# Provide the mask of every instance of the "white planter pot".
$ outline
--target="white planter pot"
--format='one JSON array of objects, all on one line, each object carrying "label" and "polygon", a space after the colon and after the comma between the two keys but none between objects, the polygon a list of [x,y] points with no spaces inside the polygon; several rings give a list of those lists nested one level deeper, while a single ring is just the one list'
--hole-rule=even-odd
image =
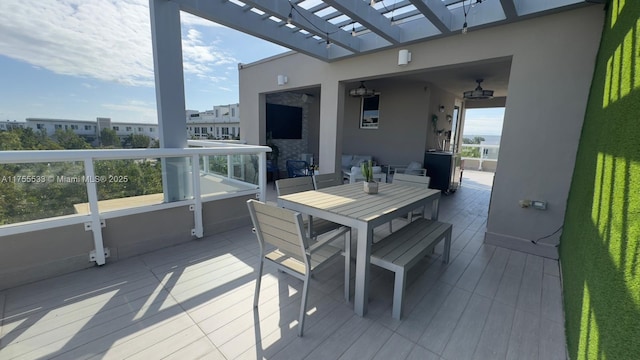
[{"label": "white planter pot", "polygon": [[363,182],[364,192],[368,194],[377,194],[378,192],[378,183],[376,182],[365,182],[367,181]]}]

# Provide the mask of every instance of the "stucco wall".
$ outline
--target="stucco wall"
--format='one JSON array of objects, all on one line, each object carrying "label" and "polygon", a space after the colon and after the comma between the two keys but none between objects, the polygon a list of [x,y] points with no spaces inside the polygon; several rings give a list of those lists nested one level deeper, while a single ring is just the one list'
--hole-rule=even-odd
[{"label": "stucco wall", "polygon": [[[604,16],[601,5],[592,5],[550,15],[411,45],[406,47],[412,52],[412,62],[406,67],[397,67],[397,48],[328,64],[301,54],[286,55],[243,66],[240,72],[240,101],[243,105],[242,119],[244,139],[256,144],[264,134],[264,125],[261,121],[259,100],[260,94],[278,90],[275,80],[276,74],[287,74],[291,88],[320,84],[322,93],[320,116],[321,172],[334,171],[343,148],[351,146],[345,139],[350,135],[350,103],[345,91],[344,81],[388,77],[422,69],[431,69],[471,62],[512,58],[499,165],[497,169],[488,222],[487,242],[553,257],[557,256],[556,247],[534,246],[530,241],[551,233],[561,225],[573,167]],[[547,212],[519,208],[518,199],[548,200],[549,206]],[[365,137],[360,139],[363,151],[376,147]],[[420,129],[422,119],[416,119],[411,128]],[[397,134],[388,136],[396,141]],[[381,113],[381,125],[385,121]]]}]

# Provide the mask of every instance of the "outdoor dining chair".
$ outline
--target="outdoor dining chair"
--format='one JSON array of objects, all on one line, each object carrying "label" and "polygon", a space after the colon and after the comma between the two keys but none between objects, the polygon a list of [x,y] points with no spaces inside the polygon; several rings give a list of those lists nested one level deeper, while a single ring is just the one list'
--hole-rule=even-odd
[{"label": "outdoor dining chair", "polygon": [[336,173],[329,173],[325,174],[319,174],[313,176],[313,180],[314,186],[316,190],[328,187],[340,185],[344,184],[344,182],[342,174]]},{"label": "outdoor dining chair", "polygon": [[[276,180],[276,187],[277,195],[280,196],[287,195],[304,191],[315,190],[313,178],[309,176],[303,177]],[[314,238],[320,235],[338,228],[342,226],[342,225],[318,218],[312,218],[309,227],[309,221],[305,215],[304,223],[307,230],[307,234],[310,238]]]},{"label": "outdoor dining chair", "polygon": [[[395,173],[393,178],[392,183],[397,184],[419,187],[422,187],[428,190],[430,181],[430,177],[427,176],[413,175],[402,173]],[[407,218],[408,222],[411,222],[413,218],[413,215],[423,215],[424,209],[419,210],[415,210],[407,214]],[[389,226],[389,231],[392,232],[392,224],[390,221]]]},{"label": "outdoor dining chair", "polygon": [[[256,236],[259,243],[261,260],[258,271],[254,299],[254,309],[258,306],[262,274],[265,260],[272,263],[280,270],[304,281],[302,294],[298,330],[298,336],[303,336],[303,331],[309,285],[312,273],[320,270],[341,254],[342,249],[325,244],[343,236],[345,240],[345,284],[349,284],[350,270],[350,246],[346,246],[351,240],[345,235],[349,229],[344,227],[332,233],[327,235],[327,239],[323,239],[324,246],[306,236],[303,227],[302,217],[300,213],[270,205],[252,199],[247,201]],[[275,246],[275,249],[267,253],[266,244]],[[348,299],[348,285],[345,285],[345,295]]]},{"label": "outdoor dining chair", "polygon": [[309,171],[309,163],[305,161],[301,160],[286,160],[286,166],[289,179],[290,178],[309,176],[311,175]]}]

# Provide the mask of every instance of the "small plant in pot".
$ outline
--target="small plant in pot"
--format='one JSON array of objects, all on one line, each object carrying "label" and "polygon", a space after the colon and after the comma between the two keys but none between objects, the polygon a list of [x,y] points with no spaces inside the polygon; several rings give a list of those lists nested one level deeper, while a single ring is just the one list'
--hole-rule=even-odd
[{"label": "small plant in pot", "polygon": [[367,162],[363,162],[361,165],[361,171],[365,180],[364,185],[364,191],[369,194],[374,194],[378,193],[378,183],[373,180],[373,170],[372,161],[370,160]]}]

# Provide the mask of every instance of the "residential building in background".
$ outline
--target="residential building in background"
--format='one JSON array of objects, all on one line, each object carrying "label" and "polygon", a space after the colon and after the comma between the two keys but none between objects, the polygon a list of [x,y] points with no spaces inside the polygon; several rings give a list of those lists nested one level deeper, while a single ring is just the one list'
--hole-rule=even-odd
[{"label": "residential building in background", "polygon": [[188,137],[192,139],[235,139],[240,137],[240,126],[239,103],[235,104],[223,105],[214,106],[213,110],[208,110],[203,112],[199,112],[194,110],[186,110],[186,128]]},{"label": "residential building in background", "polygon": [[[71,130],[78,135],[84,138],[88,142],[93,144],[98,142],[101,129],[106,128],[113,129],[122,141],[130,135],[134,134],[147,136],[152,139],[158,140],[158,124],[142,123],[116,122],[111,122],[110,118],[97,117],[96,121],[86,120],[57,119],[39,118],[27,118],[23,124],[25,128],[30,128],[36,131],[45,131],[50,137],[58,130],[66,131]],[[20,124],[17,122],[12,122],[11,125]],[[10,130],[8,129],[0,128],[0,130]]]}]

